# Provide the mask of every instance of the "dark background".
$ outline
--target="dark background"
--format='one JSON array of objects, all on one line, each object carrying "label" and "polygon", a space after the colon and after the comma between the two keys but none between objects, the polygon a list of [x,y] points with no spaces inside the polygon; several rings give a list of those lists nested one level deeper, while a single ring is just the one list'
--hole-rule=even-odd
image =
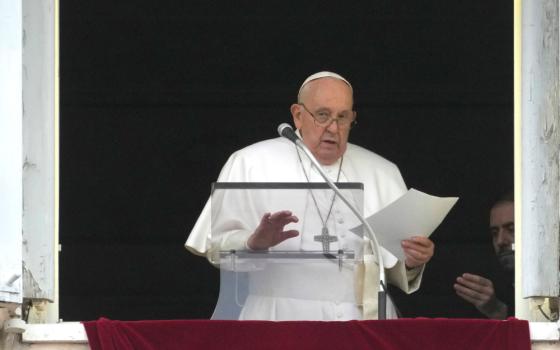
[{"label": "dark background", "polygon": [[451,317],[479,317],[473,307],[455,296],[452,286],[455,277],[466,271],[492,276],[494,260],[486,227],[490,202],[499,192],[513,185],[513,10],[511,1],[354,1],[350,2],[230,1],[61,1],[61,142],[60,239],[62,246],[60,273],[60,314],[64,320],[90,320],[103,316],[115,319],[147,319],[208,318],[218,293],[218,272],[203,259],[187,252],[183,245],[209,193],[210,187],[230,153],[256,141],[276,136],[276,125],[290,120],[289,107],[295,100],[300,83],[310,74],[324,69],[340,73],[353,83],[359,123],[349,140],[370,149],[398,164],[408,186],[436,195],[462,197],[432,238],[436,244],[436,254],[426,269],[422,289],[409,297],[397,292],[395,296],[404,316]]}]

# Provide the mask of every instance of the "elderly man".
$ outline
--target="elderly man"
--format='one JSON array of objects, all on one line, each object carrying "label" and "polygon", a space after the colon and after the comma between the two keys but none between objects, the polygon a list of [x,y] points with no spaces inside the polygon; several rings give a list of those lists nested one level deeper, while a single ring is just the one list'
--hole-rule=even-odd
[{"label": "elderly man", "polygon": [[[364,183],[363,212],[368,216],[378,211],[405,193],[406,187],[397,166],[376,154],[347,142],[350,130],[357,120],[353,106],[353,92],[351,84],[340,75],[330,72],[319,72],[308,77],[300,87],[297,101],[290,109],[298,135],[316,158],[331,181]],[[232,218],[228,221],[222,216],[218,220],[227,221],[223,228],[209,237],[211,210],[208,202],[185,244],[195,254],[206,255],[213,262],[216,250],[285,250],[308,251],[325,249],[324,243],[313,235],[321,232],[332,239],[332,249],[363,251],[368,245],[369,239],[337,229],[337,224],[345,219],[340,217],[341,204],[334,195],[322,196],[309,191],[304,205],[297,209],[288,208],[271,212],[270,208],[256,208],[260,215],[250,220]],[[380,272],[366,269],[366,276],[343,272],[333,280],[326,272],[305,265],[283,276],[272,273],[268,283],[275,283],[281,291],[288,280],[298,292],[296,297],[283,295],[274,288],[268,288],[266,294],[254,288],[245,302],[240,319],[291,320],[342,320],[376,318],[378,309],[365,311],[360,298],[355,299],[353,280],[360,279],[356,284],[371,284],[378,276],[369,276]],[[257,143],[234,153],[223,168],[219,177],[218,182],[324,182],[314,165],[292,143],[282,137]],[[413,236],[401,243],[406,261],[394,261],[385,266],[389,282],[410,293],[418,289],[424,265],[433,257],[434,245],[427,237]],[[363,298],[376,298],[376,295],[364,295]]]},{"label": "elderly man", "polygon": [[514,221],[514,200],[512,192],[508,192],[497,200],[493,205],[490,211],[489,220],[489,230],[492,240],[494,250],[504,274],[509,278],[509,300],[503,301],[496,296],[495,285],[491,280],[481,276],[469,273],[465,273],[457,278],[454,288],[458,296],[475,306],[478,310],[488,318],[497,319],[503,319],[514,314],[513,305],[513,292],[514,254],[513,248],[515,228]]}]

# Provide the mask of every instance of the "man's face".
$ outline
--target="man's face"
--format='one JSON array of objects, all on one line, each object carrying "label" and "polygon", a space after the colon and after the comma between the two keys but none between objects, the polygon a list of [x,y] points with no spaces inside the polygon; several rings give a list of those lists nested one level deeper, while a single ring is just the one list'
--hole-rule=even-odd
[{"label": "man's face", "polygon": [[291,110],[295,126],[300,130],[304,143],[310,150],[320,163],[324,165],[329,165],[335,163],[345,152],[350,129],[349,127],[339,127],[338,122],[333,122],[326,126],[319,126],[314,122],[314,118],[309,112],[315,115],[322,113],[327,113],[335,117],[345,113],[351,112],[353,107],[352,92],[349,86],[344,82],[340,80],[326,77],[318,79],[310,82],[302,89],[300,102],[304,104],[308,111],[301,104],[295,104],[291,106]]},{"label": "man's face", "polygon": [[504,202],[496,205],[491,209],[490,216],[490,227],[489,227],[495,252],[497,255],[503,267],[507,269],[513,269],[513,254],[512,243],[514,243],[514,234],[515,230],[514,225],[514,202]]}]

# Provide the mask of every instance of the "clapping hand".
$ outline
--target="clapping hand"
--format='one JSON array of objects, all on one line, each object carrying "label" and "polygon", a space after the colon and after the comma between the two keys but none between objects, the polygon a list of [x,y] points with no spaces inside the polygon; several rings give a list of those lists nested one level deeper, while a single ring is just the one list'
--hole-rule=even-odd
[{"label": "clapping hand", "polygon": [[500,319],[505,319],[507,315],[507,306],[502,302],[496,298],[494,286],[491,280],[485,278],[474,274],[465,273],[458,277],[454,286],[457,295],[473,305],[481,312],[489,318]]}]

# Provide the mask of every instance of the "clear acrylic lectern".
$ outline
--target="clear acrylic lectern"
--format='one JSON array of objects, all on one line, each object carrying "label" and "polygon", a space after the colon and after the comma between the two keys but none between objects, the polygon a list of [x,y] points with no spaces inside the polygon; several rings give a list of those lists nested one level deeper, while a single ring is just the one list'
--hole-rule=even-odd
[{"label": "clear acrylic lectern", "polygon": [[[325,183],[214,183],[211,196],[212,224],[210,242],[211,260],[220,266],[221,274],[219,299],[212,318],[219,319],[301,320],[324,319],[359,319],[361,314],[360,307],[360,288],[356,280],[362,256],[363,234],[360,230],[350,230],[360,225],[360,221],[340,199],[334,196],[334,192]],[[253,233],[266,213],[273,213],[288,209],[298,218],[298,222],[288,224],[284,230],[298,230],[299,235],[266,250],[250,250],[246,245],[247,238]],[[359,183],[337,183],[343,194],[361,213],[363,209],[363,185]]]}]

